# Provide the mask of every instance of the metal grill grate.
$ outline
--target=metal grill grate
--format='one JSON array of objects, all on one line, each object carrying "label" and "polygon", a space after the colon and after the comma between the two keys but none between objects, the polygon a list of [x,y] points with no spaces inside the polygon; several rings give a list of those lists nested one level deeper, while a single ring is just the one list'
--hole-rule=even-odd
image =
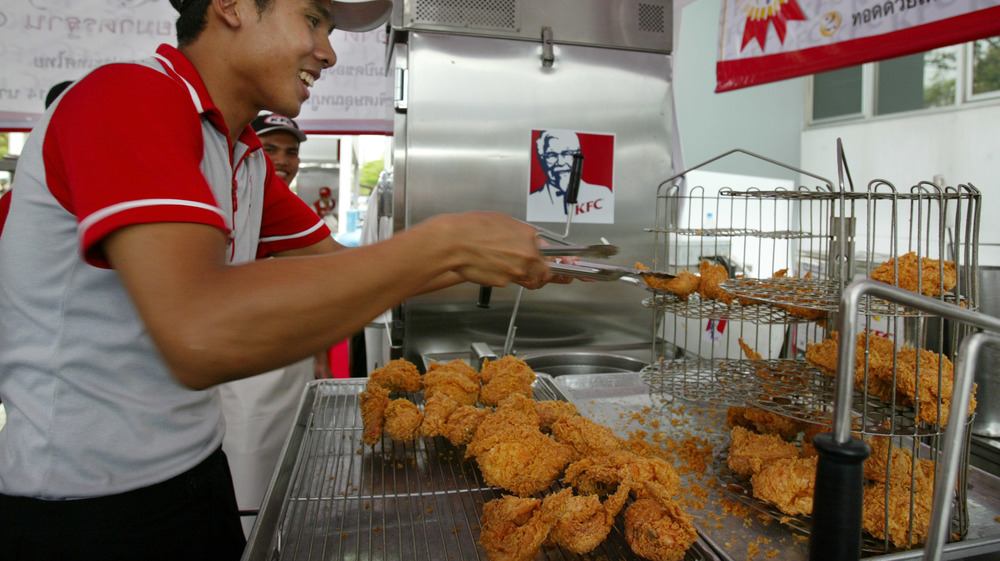
[{"label": "metal grill grate", "polygon": [[[796,278],[773,278],[765,279],[737,278],[728,280],[720,284],[723,289],[738,297],[750,298],[766,302],[834,312],[838,309],[841,295],[838,281],[828,279]],[[877,298],[866,297],[862,305],[862,312],[883,316],[902,317],[922,317],[930,315],[919,310],[903,306]],[[942,297],[944,301],[954,304],[960,301],[968,308],[965,299],[947,292]]]},{"label": "metal grill grate", "polygon": [[665,7],[646,3],[639,3],[639,30],[644,31],[658,33],[663,33],[666,31],[665,22]]},{"label": "metal grill grate", "polygon": [[414,4],[414,21],[418,23],[438,24],[451,26],[508,30],[516,30],[518,26],[517,10],[518,6],[517,0],[417,0]]},{"label": "metal grill grate", "polygon": [[674,314],[680,317],[695,319],[704,319],[709,318],[772,324],[791,324],[804,322],[802,318],[794,315],[785,310],[764,304],[743,306],[735,300],[731,306],[719,301],[702,299],[696,294],[689,296],[687,300],[681,300],[671,293],[664,291],[649,288],[656,296],[644,299],[642,305],[648,308],[653,308]]},{"label": "metal grill grate", "polygon": [[[263,529],[255,528],[245,560],[422,559],[487,560],[487,556],[478,543],[483,504],[506,493],[484,484],[474,460],[464,458],[464,447],[457,448],[439,436],[400,444],[386,437],[372,448],[361,444],[362,423],[356,397],[366,385],[366,379],[349,380],[327,380],[310,384],[313,400],[305,399],[301,442],[286,449],[270,493],[275,493],[286,474],[288,484],[282,498],[267,496],[260,518],[267,519],[270,508],[281,511],[271,537],[255,535]],[[544,547],[538,559],[615,559],[638,560],[625,541],[621,514],[606,541],[588,556],[578,556],[555,547]],[[566,399],[548,376],[540,373],[534,389],[537,400]],[[687,554],[689,560],[718,559],[705,544],[696,543]],[[421,394],[402,394],[420,406],[424,405]]]}]

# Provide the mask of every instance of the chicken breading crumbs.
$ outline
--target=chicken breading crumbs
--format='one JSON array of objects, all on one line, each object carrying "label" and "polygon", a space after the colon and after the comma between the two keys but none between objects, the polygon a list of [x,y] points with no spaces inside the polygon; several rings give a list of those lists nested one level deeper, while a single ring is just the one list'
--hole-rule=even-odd
[{"label": "chicken breading crumbs", "polygon": [[628,433],[629,438],[635,440],[644,440],[648,433],[640,429],[632,432]]},{"label": "chicken breading crumbs", "polygon": [[751,513],[751,509],[747,506],[741,503],[724,498],[721,502],[724,513],[733,515],[740,518],[746,518]]}]

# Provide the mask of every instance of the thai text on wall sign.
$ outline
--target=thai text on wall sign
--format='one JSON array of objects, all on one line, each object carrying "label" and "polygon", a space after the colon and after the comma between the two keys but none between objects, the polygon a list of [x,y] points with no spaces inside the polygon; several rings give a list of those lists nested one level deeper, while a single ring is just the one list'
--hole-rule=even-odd
[{"label": "thai text on wall sign", "polygon": [[725,91],[897,57],[1000,34],[1000,0],[723,0],[720,18],[720,45],[717,66],[717,92]]},{"label": "thai text on wall sign", "polygon": [[[63,81],[79,79],[95,68],[104,64],[137,60],[149,57],[161,43],[176,45],[174,24],[177,14],[166,0],[25,0],[0,4],[0,58],[3,62],[0,74],[0,130],[29,131],[42,116],[45,98],[50,88]],[[363,33],[334,32],[331,41],[338,56],[337,67],[325,70],[296,120],[306,132],[387,134],[392,132],[392,76],[385,72],[385,29]]]}]

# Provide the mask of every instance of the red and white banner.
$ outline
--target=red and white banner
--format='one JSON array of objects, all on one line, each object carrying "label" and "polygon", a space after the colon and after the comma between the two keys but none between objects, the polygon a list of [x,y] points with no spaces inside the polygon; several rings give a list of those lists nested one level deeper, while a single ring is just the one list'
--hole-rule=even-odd
[{"label": "red and white banner", "polygon": [[1000,0],[723,0],[720,22],[720,44],[717,68],[717,93],[725,91],[897,57],[1000,34]]},{"label": "red and white banner", "polygon": [[[53,85],[66,80],[76,80],[99,65],[150,57],[160,43],[176,44],[174,25],[177,15],[167,0],[24,0],[0,2],[0,130],[29,131],[43,114],[45,95]],[[365,33],[334,32],[330,39],[339,58],[336,66],[323,72],[295,121],[308,133],[354,133],[391,134],[393,129],[393,77],[385,72],[386,30],[379,29]]]}]

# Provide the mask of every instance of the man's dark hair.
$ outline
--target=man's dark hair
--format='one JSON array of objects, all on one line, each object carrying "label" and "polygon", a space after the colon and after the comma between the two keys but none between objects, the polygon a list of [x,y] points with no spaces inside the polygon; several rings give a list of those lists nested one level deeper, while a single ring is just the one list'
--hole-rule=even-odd
[{"label": "man's dark hair", "polygon": [[67,80],[54,85],[48,92],[43,106],[47,109],[58,97],[62,92],[70,86],[74,82],[71,80]]},{"label": "man's dark hair", "polygon": [[[190,0],[183,5],[176,26],[178,46],[184,46],[194,41],[206,27],[206,13],[211,0]],[[258,16],[262,14],[270,8],[274,0],[255,0]]]}]

